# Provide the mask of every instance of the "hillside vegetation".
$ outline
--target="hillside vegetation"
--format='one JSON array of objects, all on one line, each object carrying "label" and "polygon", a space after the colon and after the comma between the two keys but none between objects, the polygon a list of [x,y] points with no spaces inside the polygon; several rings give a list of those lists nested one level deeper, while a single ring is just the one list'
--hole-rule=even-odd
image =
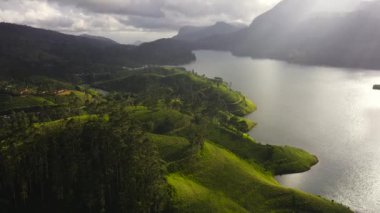
[{"label": "hillside vegetation", "polygon": [[[79,80],[85,84],[80,85],[48,78],[30,79],[7,81],[2,82],[2,101],[4,105],[0,119],[0,212],[282,212],[351,212],[348,208],[326,199],[281,186],[275,179],[273,175],[307,171],[318,162],[317,157],[294,147],[265,145],[257,142],[246,133],[256,124],[242,117],[256,110],[256,105],[242,94],[233,90],[220,78],[209,79],[181,68],[165,67],[147,67],[140,69],[127,69],[105,75],[82,76]],[[38,109],[34,103],[26,102],[16,104],[11,100],[20,98],[41,100]]]}]

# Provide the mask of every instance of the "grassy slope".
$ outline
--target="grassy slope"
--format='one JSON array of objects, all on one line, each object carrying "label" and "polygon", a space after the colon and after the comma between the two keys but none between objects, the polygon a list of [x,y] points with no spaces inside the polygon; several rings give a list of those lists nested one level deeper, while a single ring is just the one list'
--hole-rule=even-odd
[{"label": "grassy slope", "polygon": [[[214,204],[208,200],[212,200],[208,197],[216,193],[214,200],[218,201],[219,211],[215,212],[230,212],[231,204],[238,204],[241,208],[235,212],[243,212],[246,210],[249,212],[294,212],[295,208],[298,212],[348,212],[347,208],[333,203],[317,196],[310,195],[291,189],[280,186],[270,174],[263,171],[260,165],[249,163],[241,159],[232,153],[212,143],[206,143],[202,152],[192,158],[187,160],[179,173],[172,174],[168,178],[170,184],[174,187],[176,194],[176,198],[180,203],[178,206],[180,212],[197,212],[198,209],[212,209]],[[194,209],[188,208],[192,205]]]},{"label": "grassy slope", "polygon": [[237,117],[239,121],[240,122],[244,122],[247,126],[249,131],[250,130],[252,129],[258,124],[253,121],[248,119],[247,119],[243,117]]},{"label": "grassy slope", "polygon": [[8,111],[13,110],[25,110],[36,107],[41,107],[56,106],[61,104],[68,105],[67,100],[69,96],[73,96],[79,99],[83,104],[87,100],[91,100],[92,96],[83,92],[75,90],[69,90],[64,93],[56,96],[51,95],[35,96],[37,95],[19,96],[0,95],[0,112]]},{"label": "grassy slope", "polygon": [[163,159],[167,161],[167,162],[171,162],[179,160],[186,156],[184,153],[185,153],[191,148],[190,144],[188,140],[182,137],[170,136],[165,135],[151,134],[152,133],[148,134],[147,135],[150,141],[154,142],[158,149]]},{"label": "grassy slope", "polygon": [[174,200],[177,209],[178,209],[182,212],[189,212],[206,213],[215,212],[238,213],[244,213],[249,212],[243,208],[239,205],[227,197],[222,193],[211,190],[192,180],[187,177],[177,173],[173,173],[166,178],[168,182],[176,191],[176,196]]},{"label": "grassy slope", "polygon": [[167,134],[172,134],[185,128],[190,125],[191,117],[183,114],[175,110],[167,109],[159,109],[151,110],[145,107],[141,106],[137,106],[133,107],[127,107],[127,111],[129,112],[132,117],[140,122],[150,126],[151,131],[162,134],[166,133]]},{"label": "grassy slope", "polygon": [[7,97],[3,96],[3,98],[0,98],[0,111],[5,111],[19,109],[24,109],[36,107],[46,106],[50,106],[54,105],[54,103],[42,97],[32,96],[21,96]]},{"label": "grassy slope", "polygon": [[[307,170],[316,162],[316,158],[302,150],[289,147],[274,147],[272,156],[270,160],[262,160],[267,156],[266,151],[270,146],[258,144],[249,138],[245,138],[222,128],[215,131],[220,135],[208,137],[216,139],[218,145],[210,142],[206,143],[202,151],[193,157],[188,140],[182,137],[153,134],[148,134],[149,139],[156,143],[162,156],[169,164],[169,170],[173,172],[167,177],[168,183],[176,190],[174,198],[178,212],[292,212],[297,209],[301,212],[349,212],[349,210],[339,204],[335,204],[322,198],[280,186],[271,174],[275,171],[284,171]],[[142,117],[142,107],[139,112]],[[145,113],[151,113],[148,109]],[[246,160],[242,159],[244,155]]]},{"label": "grassy slope", "polygon": [[253,163],[260,163],[265,168],[275,174],[284,174],[302,172],[309,170],[314,165],[318,162],[318,159],[314,156],[300,149],[287,146],[275,146],[258,144],[251,138],[218,126],[214,126],[209,129],[209,133],[208,138],[216,143],[233,152],[241,158]]},{"label": "grassy slope", "polygon": [[[44,130],[45,129],[51,129],[60,128],[60,127],[68,122],[76,122],[83,123],[87,121],[94,120],[98,120],[100,116],[96,115],[82,114],[84,115],[70,117],[68,118],[53,121],[41,123],[35,123],[33,124],[33,128]],[[101,118],[104,120],[108,120],[109,119],[105,117]]]},{"label": "grassy slope", "polygon": [[[41,96],[37,95],[15,96],[8,95],[4,94],[0,94],[0,112],[8,111],[12,110],[31,109],[29,108],[48,106],[52,106],[56,105],[55,100],[55,96],[43,95]],[[66,89],[73,93],[77,97],[83,100],[85,99],[85,93],[75,90],[74,91],[75,86],[69,83],[41,76],[34,76],[29,79],[29,86],[34,90],[36,89],[37,85],[44,86],[42,90],[50,91],[51,90],[55,90]],[[28,87],[25,84],[24,87]]]}]

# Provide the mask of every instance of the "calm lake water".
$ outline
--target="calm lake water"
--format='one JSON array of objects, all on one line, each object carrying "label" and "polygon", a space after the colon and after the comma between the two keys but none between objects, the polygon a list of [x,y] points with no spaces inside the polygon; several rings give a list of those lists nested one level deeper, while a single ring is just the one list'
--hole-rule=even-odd
[{"label": "calm lake water", "polygon": [[380,83],[380,71],[359,70],[295,65],[284,62],[269,60],[254,60],[250,58],[233,57],[230,53],[209,51],[196,51],[197,61],[184,67],[210,77],[218,76],[231,83],[233,88],[243,92],[258,105],[258,110],[248,117],[256,121],[259,125],[250,133],[254,138],[263,143],[279,145],[289,145],[302,148],[318,156],[320,163],[309,172],[278,177],[278,181],[284,185],[326,197],[349,206],[354,210],[360,212],[380,212],[380,91],[372,91],[373,84]]}]

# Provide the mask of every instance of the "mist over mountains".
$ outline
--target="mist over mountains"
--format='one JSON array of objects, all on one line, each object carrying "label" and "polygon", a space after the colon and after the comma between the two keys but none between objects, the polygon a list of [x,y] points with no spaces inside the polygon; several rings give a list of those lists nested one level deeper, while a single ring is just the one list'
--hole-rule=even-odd
[{"label": "mist over mountains", "polygon": [[332,13],[309,15],[306,17],[293,8],[308,8],[307,1],[292,0],[282,2],[272,10],[255,19],[248,29],[238,33],[239,42],[234,43],[230,51],[237,55],[250,56],[256,58],[270,58],[284,60],[297,63],[348,67],[375,68],[380,68],[379,58],[380,46],[379,16],[374,11],[380,11],[380,4],[377,2],[368,2],[359,6],[356,10],[345,13]]},{"label": "mist over mountains", "polygon": [[211,26],[198,27],[192,26],[186,26],[181,28],[176,36],[172,38],[177,40],[190,41],[197,41],[199,40],[217,36],[226,35],[236,32],[243,29],[248,26],[243,25],[229,24],[230,23],[221,22],[217,22],[217,23]]},{"label": "mist over mountains", "polygon": [[[318,65],[359,68],[380,69],[380,14],[380,5],[378,1],[343,0],[337,3],[333,3],[319,0],[315,1],[309,0],[284,0],[271,10],[256,18],[249,27],[233,32],[216,34],[208,37],[202,36],[197,40],[193,41],[192,49],[205,49],[229,51],[238,56],[249,56],[255,58],[266,58],[283,60],[296,63]],[[193,35],[195,39],[200,35]],[[208,34],[203,31],[202,35]]]}]

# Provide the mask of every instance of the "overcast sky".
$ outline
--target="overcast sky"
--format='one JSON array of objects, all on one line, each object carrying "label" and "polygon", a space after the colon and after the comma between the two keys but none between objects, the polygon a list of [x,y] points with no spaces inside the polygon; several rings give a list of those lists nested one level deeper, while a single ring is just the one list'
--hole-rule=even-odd
[{"label": "overcast sky", "polygon": [[78,34],[88,33],[89,34],[105,36],[113,39],[121,43],[133,43],[137,41],[147,41],[159,38],[173,36],[181,26],[190,25],[200,26],[213,24],[218,21],[249,24],[254,18],[277,4],[281,0],[170,0],[0,0],[0,22],[6,22],[17,23],[56,30],[67,33]]}]

